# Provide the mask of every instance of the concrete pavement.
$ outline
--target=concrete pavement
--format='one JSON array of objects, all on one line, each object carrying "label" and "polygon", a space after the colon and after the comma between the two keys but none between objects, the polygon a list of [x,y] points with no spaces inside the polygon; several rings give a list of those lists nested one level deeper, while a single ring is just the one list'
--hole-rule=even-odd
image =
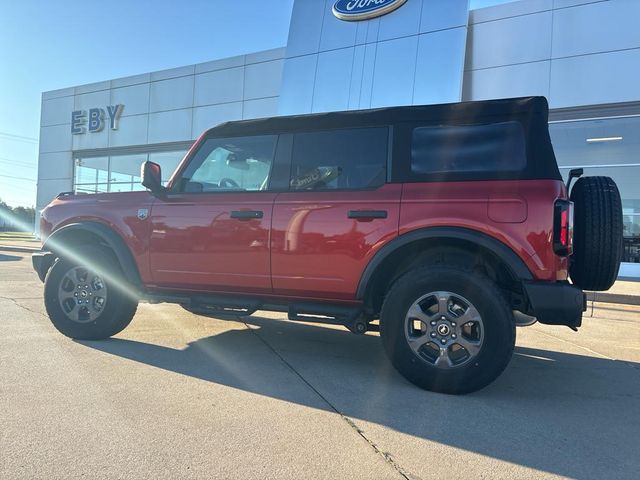
[{"label": "concrete pavement", "polygon": [[41,242],[35,239],[31,240],[26,240],[18,238],[12,238],[5,235],[4,236],[0,234],[0,251],[12,251],[22,253],[29,253],[34,251],[38,251],[41,247]]},{"label": "concrete pavement", "polygon": [[561,327],[534,326],[518,330],[517,350],[510,366],[494,384],[475,394],[459,397],[429,393],[411,386],[389,366],[376,333],[358,337],[342,329],[284,321],[282,315],[260,312],[242,322],[197,317],[171,305],[141,305],[133,323],[114,340],[77,343],[58,334],[44,314],[41,283],[30,269],[29,256],[0,251],[0,463],[0,478],[352,478],[372,479],[401,478],[638,478],[640,461],[640,307],[613,305],[594,309],[578,334]]}]

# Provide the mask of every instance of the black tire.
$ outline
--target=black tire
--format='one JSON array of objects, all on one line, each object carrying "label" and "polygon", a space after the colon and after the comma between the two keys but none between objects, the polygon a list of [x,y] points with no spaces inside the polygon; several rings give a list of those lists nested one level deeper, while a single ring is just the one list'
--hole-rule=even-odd
[{"label": "black tire", "polygon": [[[46,310],[55,328],[67,337],[84,340],[98,340],[108,338],[120,332],[128,326],[136,312],[138,301],[134,294],[135,290],[126,282],[115,258],[108,250],[96,247],[81,247],[76,250],[77,259],[59,258],[49,271],[45,279],[44,298]],[[66,275],[78,267],[95,270],[106,287],[107,296],[100,311],[94,319],[89,318],[81,322],[73,319],[64,311],[60,298],[59,293]],[[93,289],[90,285],[88,290]]]},{"label": "black tire", "polygon": [[[510,360],[515,346],[515,324],[512,311],[501,292],[489,278],[482,274],[457,266],[434,265],[419,267],[409,271],[394,283],[386,297],[381,311],[380,332],[385,350],[395,368],[408,380],[419,387],[436,392],[451,394],[463,394],[479,390],[493,381],[503,372]],[[482,318],[484,339],[477,355],[464,364],[446,369],[438,367],[426,361],[411,348],[405,332],[405,318],[412,304],[426,293],[446,291],[465,298],[473,305]]]},{"label": "black tire", "polygon": [[574,204],[574,227],[573,254],[571,258],[570,275],[573,284],[585,290],[600,291],[609,289],[617,278],[623,250],[623,232],[622,205],[619,191],[615,183],[610,177],[583,177],[577,180],[571,191],[570,199]]}]

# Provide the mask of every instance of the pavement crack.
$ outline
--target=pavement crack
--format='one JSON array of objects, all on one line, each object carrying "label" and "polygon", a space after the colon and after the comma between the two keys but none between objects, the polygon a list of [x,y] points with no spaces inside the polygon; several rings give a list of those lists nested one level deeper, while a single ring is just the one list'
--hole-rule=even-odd
[{"label": "pavement crack", "polygon": [[18,300],[34,299],[41,298],[39,297],[33,297],[16,299],[8,297],[2,296],[0,296],[0,299],[7,300],[11,302],[17,307],[40,316],[47,318],[42,312],[29,308],[19,303]]},{"label": "pavement crack", "polygon": [[328,399],[320,392],[289,362],[269,343],[258,333],[258,331],[250,326],[245,322],[243,322],[248,329],[270,350],[303,382],[332,410],[356,433],[369,444],[376,454],[382,457],[384,461],[406,480],[418,480],[416,477],[403,470],[401,466],[397,463],[389,453],[383,451],[372,439],[368,438],[364,431],[358,427],[354,421],[341,411]]}]

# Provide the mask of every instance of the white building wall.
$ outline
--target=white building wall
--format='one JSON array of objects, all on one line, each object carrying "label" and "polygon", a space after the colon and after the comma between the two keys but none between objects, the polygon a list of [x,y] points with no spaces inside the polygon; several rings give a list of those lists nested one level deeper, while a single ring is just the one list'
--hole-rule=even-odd
[{"label": "white building wall", "polygon": [[[208,128],[225,121],[277,115],[285,49],[276,49],[236,57],[43,93],[42,100],[38,178],[37,210],[43,209],[59,192],[72,190],[74,152],[86,150],[192,141]],[[100,132],[71,135],[71,113],[75,110],[84,110],[123,103],[124,107],[117,131],[106,127]]]},{"label": "white building wall", "polygon": [[640,16],[640,0],[524,0],[503,5],[471,11],[466,55],[463,96],[464,100],[474,100],[527,95],[543,95],[549,98],[550,108],[559,108],[634,101],[639,99],[637,86],[640,81],[640,30],[636,24]]},{"label": "white building wall", "polygon": [[337,19],[332,13],[333,0],[297,0],[294,4],[287,48],[279,110],[281,114],[291,114],[380,107],[384,106],[448,102],[460,101],[468,18],[468,0],[410,0],[400,8],[385,16],[366,21],[348,22]]}]

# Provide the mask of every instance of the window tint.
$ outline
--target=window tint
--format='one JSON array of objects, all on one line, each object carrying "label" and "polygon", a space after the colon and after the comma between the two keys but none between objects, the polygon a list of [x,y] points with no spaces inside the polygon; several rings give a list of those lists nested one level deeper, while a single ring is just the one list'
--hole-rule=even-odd
[{"label": "window tint", "polygon": [[277,136],[238,137],[223,139],[207,139],[197,152],[184,172],[178,185],[179,190],[185,192],[245,191],[258,191],[267,189],[276,144]]},{"label": "window tint", "polygon": [[411,155],[411,173],[419,175],[449,173],[478,172],[498,172],[523,170],[526,166],[525,142],[523,128],[519,122],[507,122],[483,125],[443,126],[420,127],[413,129]]},{"label": "window tint", "polygon": [[387,157],[388,131],[386,127],[303,133],[296,134],[294,139],[290,188],[296,190],[355,189],[379,186],[385,182]]}]

